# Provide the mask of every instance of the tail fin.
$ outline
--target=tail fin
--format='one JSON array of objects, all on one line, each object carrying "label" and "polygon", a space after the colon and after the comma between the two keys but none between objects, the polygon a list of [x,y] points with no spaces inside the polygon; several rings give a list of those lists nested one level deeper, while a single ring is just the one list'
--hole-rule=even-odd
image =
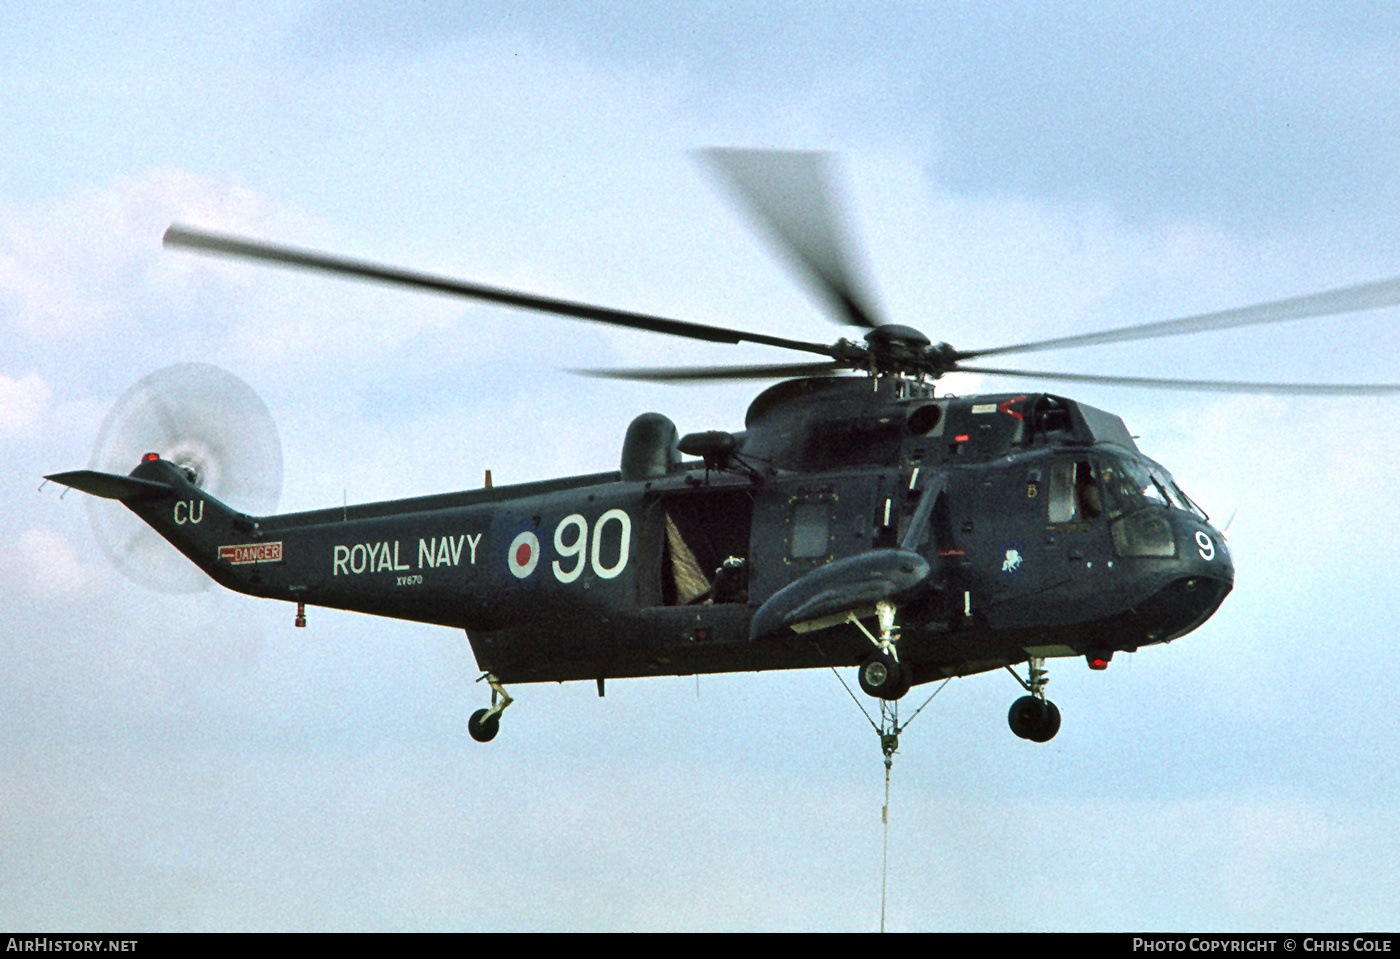
[{"label": "tail fin", "polygon": [[257,524],[254,518],[233,510],[192,483],[189,475],[177,465],[149,453],[128,477],[85,469],[48,475],[48,479],[92,495],[121,502],[218,583],[243,591],[241,586],[230,581],[229,565],[218,562],[222,550],[237,548],[226,545],[240,537],[248,538],[256,532]]}]

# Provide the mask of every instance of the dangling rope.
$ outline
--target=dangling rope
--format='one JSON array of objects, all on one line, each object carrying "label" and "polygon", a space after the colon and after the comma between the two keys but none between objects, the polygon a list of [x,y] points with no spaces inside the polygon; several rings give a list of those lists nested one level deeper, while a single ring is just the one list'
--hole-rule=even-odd
[{"label": "dangling rope", "polygon": [[884,754],[885,776],[885,800],[882,809],[883,839],[880,932],[885,933],[886,898],[888,867],[888,838],[890,787],[893,756],[898,747],[898,728],[897,703],[888,703],[882,700],[882,728],[886,726],[887,718],[889,727],[895,731],[891,733],[881,733],[881,747]]},{"label": "dangling rope", "polygon": [[835,667],[831,667],[833,672],[879,736],[885,765],[885,800],[882,809],[883,842],[882,857],[881,902],[880,932],[885,932],[888,865],[888,837],[890,790],[893,756],[898,748],[898,737],[954,677],[949,677],[932,692],[928,698],[903,724],[899,724],[897,701],[881,700],[881,719],[878,725],[855,696],[849,685]]}]

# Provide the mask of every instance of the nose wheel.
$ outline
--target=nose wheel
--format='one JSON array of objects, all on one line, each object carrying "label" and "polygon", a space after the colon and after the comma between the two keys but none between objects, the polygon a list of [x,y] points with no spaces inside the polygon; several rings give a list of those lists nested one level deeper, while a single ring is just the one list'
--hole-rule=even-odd
[{"label": "nose wheel", "polygon": [[1061,723],[1061,716],[1057,706],[1045,697],[1044,688],[1049,679],[1043,658],[1033,657],[1029,660],[1028,669],[1029,681],[1023,680],[1008,666],[1008,670],[1026,690],[1028,694],[1016,700],[1008,712],[1008,723],[1013,733],[1020,738],[1039,743],[1047,742],[1058,733]]}]

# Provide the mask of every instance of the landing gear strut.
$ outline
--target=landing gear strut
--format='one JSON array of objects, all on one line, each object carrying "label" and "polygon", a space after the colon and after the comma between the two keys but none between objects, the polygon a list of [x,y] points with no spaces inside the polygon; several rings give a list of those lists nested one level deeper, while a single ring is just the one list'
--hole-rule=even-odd
[{"label": "landing gear strut", "polygon": [[876,607],[881,633],[878,639],[872,634],[853,615],[850,621],[860,628],[876,647],[876,651],[861,665],[858,674],[858,682],[863,692],[886,701],[897,701],[909,691],[912,678],[908,669],[899,661],[895,645],[898,639],[898,627],[895,623],[896,610],[893,604],[881,600]]},{"label": "landing gear strut", "polygon": [[481,709],[473,713],[468,722],[468,732],[475,741],[482,743],[492,741],[499,731],[500,715],[513,700],[493,674],[486,673],[476,681],[487,680],[491,689],[491,708]]},{"label": "landing gear strut", "polygon": [[1043,658],[1033,656],[1028,663],[1029,681],[1022,680],[1008,665],[1007,669],[1030,694],[1015,700],[1008,714],[1008,723],[1013,733],[1021,738],[1038,743],[1045,743],[1055,736],[1062,724],[1059,709],[1045,697],[1044,690],[1048,677]]}]

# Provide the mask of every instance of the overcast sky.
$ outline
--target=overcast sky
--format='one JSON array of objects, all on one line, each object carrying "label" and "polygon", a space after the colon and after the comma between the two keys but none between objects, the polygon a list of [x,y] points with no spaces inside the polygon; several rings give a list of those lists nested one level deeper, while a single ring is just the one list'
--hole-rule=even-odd
[{"label": "overcast sky", "polygon": [[[40,485],[44,473],[86,467],[108,409],[141,376],[178,362],[216,363],[250,383],[277,421],[285,465],[280,509],[293,510],[475,487],[615,468],[627,422],[647,409],[668,413],[683,432],[739,428],[757,385],[672,387],[571,378],[567,367],[784,361],[770,350],[694,343],[161,250],[160,235],[175,220],[600,304],[815,341],[840,335],[688,152],[708,144],[835,150],[859,258],[888,318],[968,350],[1236,306],[1400,274],[1400,9],[1386,3],[1221,3],[1188,13],[1177,4],[765,3],[457,4],[23,4],[0,21],[0,653],[0,923],[11,929],[870,930],[879,927],[883,770],[877,738],[831,671],[616,681],[600,701],[592,684],[521,686],[493,744],[471,742],[465,720],[488,700],[461,632],[316,609],[294,630],[292,606],[220,592],[154,593],[119,574],[98,548],[83,496]],[[1004,717],[1020,690],[1005,672],[953,681],[903,735],[891,786],[888,926],[900,930],[1356,930],[1400,927],[1394,694],[1400,401],[1251,397],[1054,386],[1114,412],[1230,534],[1237,588],[1198,632],[1090,672],[1081,660],[1052,660],[1049,689],[1065,724],[1045,746],[1015,739]],[[1395,309],[1302,324],[1036,355],[1029,368],[1207,378],[1361,382],[1400,381]],[[1027,381],[948,379],[952,392],[1025,390]]]}]

